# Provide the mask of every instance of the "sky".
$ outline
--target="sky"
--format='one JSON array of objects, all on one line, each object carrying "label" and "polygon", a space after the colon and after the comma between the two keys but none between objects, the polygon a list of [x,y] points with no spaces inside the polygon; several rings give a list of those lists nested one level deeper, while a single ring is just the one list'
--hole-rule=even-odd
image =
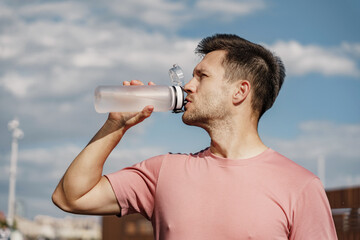
[{"label": "sky", "polygon": [[[283,59],[287,74],[283,87],[273,107],[262,118],[259,125],[259,132],[265,144],[320,176],[326,189],[360,186],[360,2],[356,0],[333,1],[325,0],[312,1],[260,0],[195,0],[173,1],[168,0],[76,1],[53,0],[43,1],[2,0],[0,4],[0,211],[7,212],[11,147],[12,136],[7,124],[15,118],[19,119],[24,138],[19,140],[16,190],[17,212],[28,218],[43,215],[62,217],[70,215],[56,208],[51,201],[51,195],[57,184],[71,162],[106,120],[107,115],[96,113],[93,103],[95,87],[99,85],[120,85],[124,80],[138,79],[145,82],[152,81],[158,84],[169,85],[168,69],[176,62],[184,69],[186,81],[190,80],[193,68],[201,59],[194,54],[195,47],[202,38],[218,33],[231,33],[263,45]],[[120,145],[111,154],[105,166],[104,173],[110,173],[155,155],[171,152],[192,153],[206,148],[211,143],[205,130],[184,125],[181,120],[181,114],[165,113],[155,113],[147,120],[128,131]],[[322,161],[325,170],[321,175],[318,166]]]}]

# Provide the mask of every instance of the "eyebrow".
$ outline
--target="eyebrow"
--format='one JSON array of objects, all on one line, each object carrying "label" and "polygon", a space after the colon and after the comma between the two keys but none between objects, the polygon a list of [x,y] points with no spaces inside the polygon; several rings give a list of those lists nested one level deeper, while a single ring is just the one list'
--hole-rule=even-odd
[{"label": "eyebrow", "polygon": [[204,73],[206,74],[208,71],[206,69],[202,68],[198,69],[194,69],[192,76],[194,77],[195,73],[197,75],[205,74]]}]

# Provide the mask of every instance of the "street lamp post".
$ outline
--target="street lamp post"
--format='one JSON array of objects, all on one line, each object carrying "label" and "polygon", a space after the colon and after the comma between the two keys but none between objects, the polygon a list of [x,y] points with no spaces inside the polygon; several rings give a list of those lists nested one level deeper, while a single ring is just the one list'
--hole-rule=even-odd
[{"label": "street lamp post", "polygon": [[23,138],[24,134],[22,130],[18,128],[19,126],[19,121],[16,117],[15,119],[9,122],[8,125],[9,130],[12,131],[12,141],[11,150],[10,171],[9,191],[8,206],[8,214],[7,221],[11,228],[12,227],[13,227],[14,222],[15,208],[15,196],[16,176],[17,166],[18,144],[18,140],[22,138]]},{"label": "street lamp post", "polygon": [[326,174],[326,161],[324,155],[320,155],[318,158],[317,164],[318,166],[317,165],[318,171],[318,176],[322,183],[325,189],[326,186],[326,178],[325,180]]}]

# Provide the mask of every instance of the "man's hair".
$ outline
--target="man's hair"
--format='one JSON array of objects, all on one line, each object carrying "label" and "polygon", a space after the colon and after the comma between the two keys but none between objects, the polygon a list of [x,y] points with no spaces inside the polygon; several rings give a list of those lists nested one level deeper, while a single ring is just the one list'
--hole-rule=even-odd
[{"label": "man's hair", "polygon": [[285,76],[285,69],[281,59],[260,45],[251,42],[233,34],[218,34],[202,39],[195,50],[195,53],[202,55],[218,50],[226,50],[226,56],[224,57],[223,66],[225,69],[225,78],[229,79],[229,81],[244,80],[249,80],[252,86],[253,96],[251,104],[253,111],[258,113],[259,118],[273,105],[283,83]]}]

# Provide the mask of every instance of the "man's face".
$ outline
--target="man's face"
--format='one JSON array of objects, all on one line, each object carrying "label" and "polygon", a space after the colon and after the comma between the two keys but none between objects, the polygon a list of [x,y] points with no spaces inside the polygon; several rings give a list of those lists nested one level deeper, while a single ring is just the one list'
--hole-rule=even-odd
[{"label": "man's face", "polygon": [[212,121],[220,119],[220,120],[229,115],[229,103],[231,103],[230,85],[225,78],[224,80],[225,70],[222,65],[222,62],[225,56],[225,51],[214,51],[205,55],[203,59],[195,68],[193,72],[193,78],[186,84],[184,88],[187,93],[187,98],[188,102],[185,107],[185,111],[182,118],[184,123],[201,127],[205,126]]}]

